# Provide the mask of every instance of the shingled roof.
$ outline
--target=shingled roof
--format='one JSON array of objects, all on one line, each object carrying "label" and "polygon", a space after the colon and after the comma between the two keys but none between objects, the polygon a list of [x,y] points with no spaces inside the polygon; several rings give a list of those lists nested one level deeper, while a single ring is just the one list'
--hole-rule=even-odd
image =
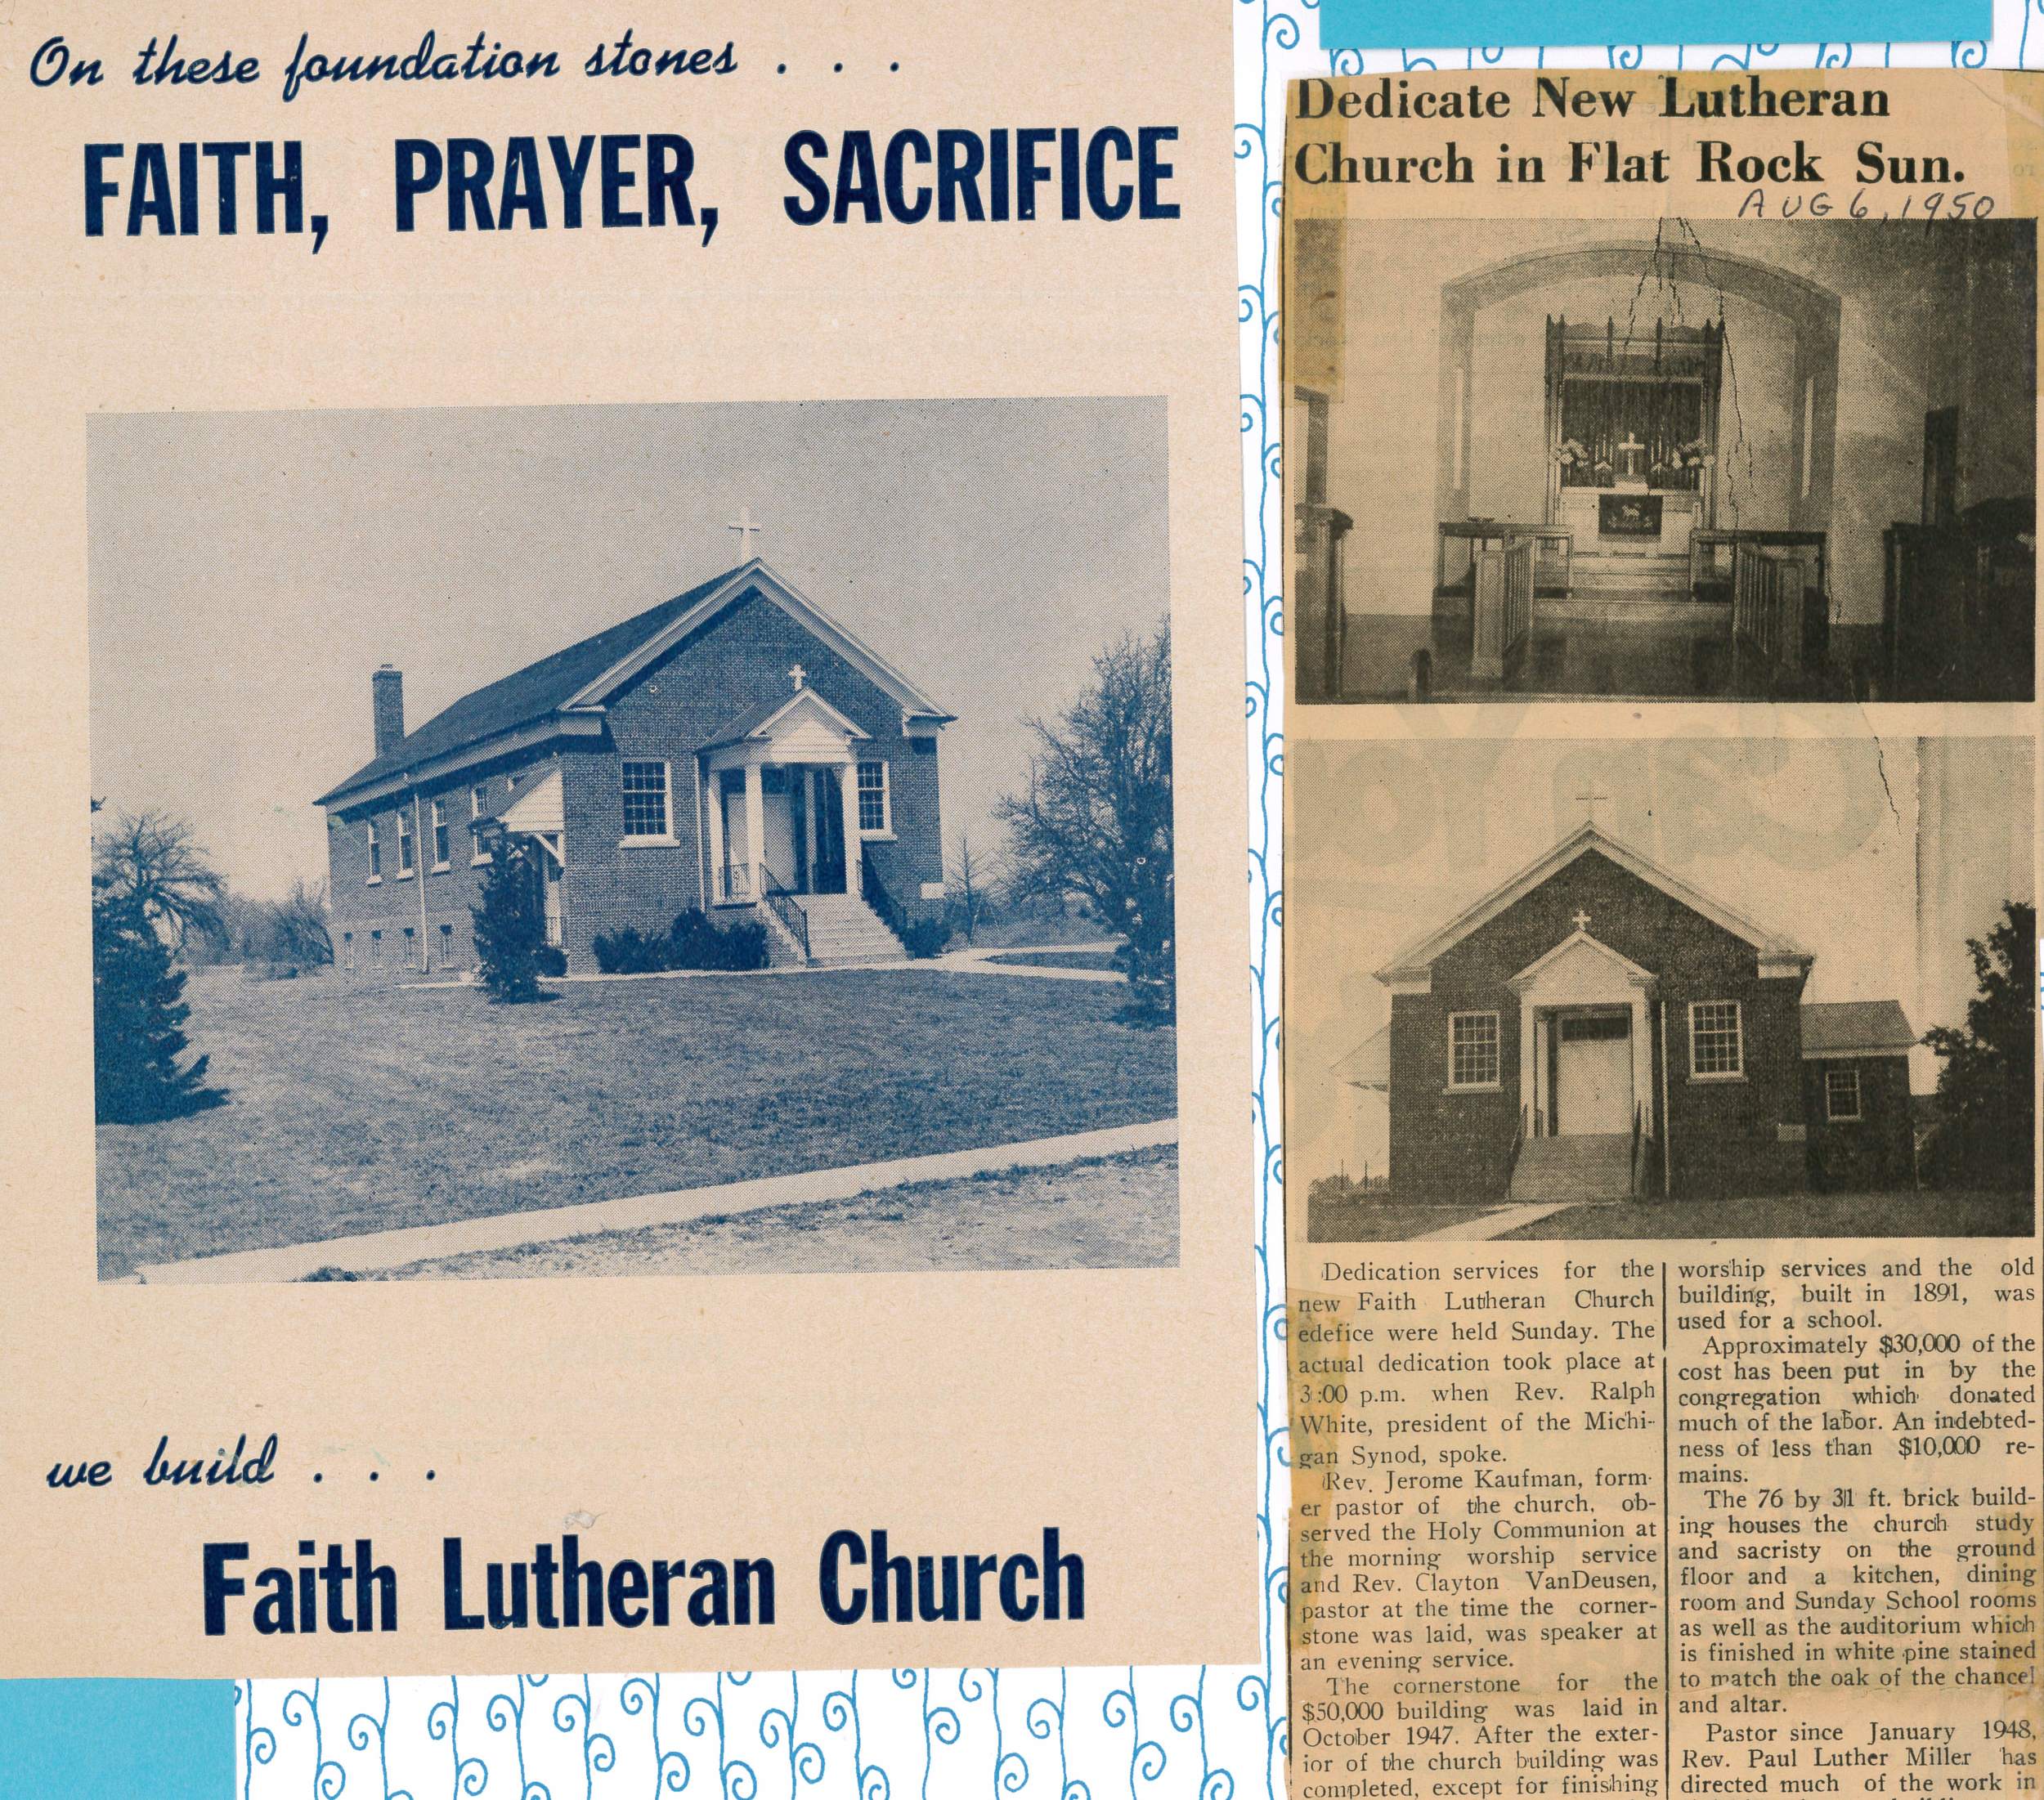
[{"label": "shingled roof", "polygon": [[362,788],[540,722],[574,705],[589,705],[591,687],[652,645],[700,607],[710,607],[723,589],[733,599],[746,590],[746,578],[757,577],[759,587],[861,663],[911,711],[943,722],[952,716],[935,707],[913,685],[755,557],[631,617],[469,693],[447,707],[318,798],[314,804],[330,806]]},{"label": "shingled roof", "polygon": [[1916,1037],[1898,1003],[1892,1000],[1804,1004],[1800,1009],[1804,1058],[1855,1054],[1906,1053],[1916,1045]]}]

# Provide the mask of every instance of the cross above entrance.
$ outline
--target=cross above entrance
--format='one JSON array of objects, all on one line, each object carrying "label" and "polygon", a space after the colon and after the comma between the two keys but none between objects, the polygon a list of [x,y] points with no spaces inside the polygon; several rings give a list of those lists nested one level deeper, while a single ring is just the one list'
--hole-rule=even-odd
[{"label": "cross above entrance", "polygon": [[788,672],[795,687],[798,692],[805,686],[807,671],[799,662],[791,667]]},{"label": "cross above entrance", "polygon": [[741,559],[748,559],[751,554],[751,539],[762,530],[764,526],[751,520],[749,507],[742,508],[739,518],[727,524],[727,528],[739,535]]},{"label": "cross above entrance", "polygon": [[1578,931],[1587,934],[1591,922],[1590,916],[1586,910],[1580,909],[1573,915],[1571,921]]}]

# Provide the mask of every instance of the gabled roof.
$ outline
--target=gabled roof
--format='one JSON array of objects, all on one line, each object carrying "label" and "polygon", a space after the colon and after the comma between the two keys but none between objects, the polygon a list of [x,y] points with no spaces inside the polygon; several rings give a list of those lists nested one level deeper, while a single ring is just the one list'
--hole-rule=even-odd
[{"label": "gabled roof", "polygon": [[1586,822],[1528,866],[1464,910],[1446,925],[1410,944],[1376,974],[1386,983],[1424,975],[1438,958],[1585,853],[1597,852],[1642,880],[1751,945],[1764,961],[1808,963],[1813,959],[1791,943],[1704,893]]},{"label": "gabled roof", "polygon": [[1391,1027],[1387,1023],[1334,1065],[1333,1071],[1338,1081],[1364,1090],[1384,1090],[1389,1087]]},{"label": "gabled roof", "polygon": [[1892,1000],[1806,1003],[1800,1009],[1804,1059],[1859,1054],[1903,1054],[1913,1048],[1918,1040],[1898,1003]]},{"label": "gabled roof", "polygon": [[1647,970],[1580,927],[1508,979],[1506,984],[1519,991],[1529,987],[1561,960],[1580,949],[1613,966],[1630,984],[1651,987],[1656,978]]},{"label": "gabled roof", "polygon": [[718,749],[751,738],[764,738],[774,735],[772,728],[797,708],[817,714],[830,727],[849,737],[865,739],[871,736],[854,721],[821,697],[813,688],[805,687],[784,697],[766,701],[755,705],[712,732],[701,748]]},{"label": "gabled roof", "polygon": [[598,714],[608,696],[691,632],[746,593],[755,593],[779,607],[889,694],[910,719],[941,724],[952,718],[902,674],[756,557],[652,607],[461,697],[317,799],[315,804],[329,805],[382,780],[464,753],[561,714]]}]

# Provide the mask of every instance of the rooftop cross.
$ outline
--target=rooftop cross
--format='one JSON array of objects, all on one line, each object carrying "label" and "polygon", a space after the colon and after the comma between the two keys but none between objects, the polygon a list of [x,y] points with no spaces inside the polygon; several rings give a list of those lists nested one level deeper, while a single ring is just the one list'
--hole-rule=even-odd
[{"label": "rooftop cross", "polygon": [[807,671],[799,662],[791,667],[788,673],[796,690],[800,691],[805,684]]},{"label": "rooftop cross", "polygon": [[1571,921],[1579,932],[1587,933],[1591,922],[1590,916],[1586,910],[1580,908],[1572,916]]},{"label": "rooftop cross", "polygon": [[751,519],[749,507],[742,508],[738,519],[728,522],[726,527],[739,535],[741,559],[749,559],[752,553],[751,540],[764,527]]}]

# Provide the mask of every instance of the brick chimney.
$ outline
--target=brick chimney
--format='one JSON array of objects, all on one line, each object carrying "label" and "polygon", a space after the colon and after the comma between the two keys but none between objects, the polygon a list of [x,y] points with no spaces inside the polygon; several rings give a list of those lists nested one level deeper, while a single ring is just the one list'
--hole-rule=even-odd
[{"label": "brick chimney", "polygon": [[393,748],[406,736],[401,672],[387,663],[372,674],[372,709],[374,754],[379,756]]}]

